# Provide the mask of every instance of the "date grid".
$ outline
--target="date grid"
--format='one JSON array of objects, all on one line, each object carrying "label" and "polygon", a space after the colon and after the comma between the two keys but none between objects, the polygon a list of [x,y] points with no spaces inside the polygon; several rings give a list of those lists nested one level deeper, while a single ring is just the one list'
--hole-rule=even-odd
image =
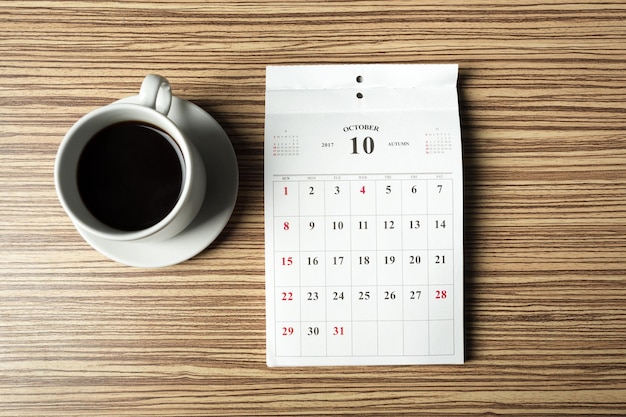
[{"label": "date grid", "polygon": [[274,311],[276,356],[395,356],[454,355],[453,221],[452,179],[445,174],[407,174],[382,176],[362,175],[320,176],[274,176],[273,186],[274,268]]}]

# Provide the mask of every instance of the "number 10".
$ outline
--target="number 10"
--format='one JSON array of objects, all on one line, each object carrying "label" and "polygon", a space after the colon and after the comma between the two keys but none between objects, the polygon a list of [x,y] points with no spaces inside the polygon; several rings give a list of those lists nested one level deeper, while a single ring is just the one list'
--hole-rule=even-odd
[{"label": "number 10", "polygon": [[[364,138],[362,144],[363,150],[366,154],[370,154],[373,152],[374,148],[374,140],[370,137],[369,136]],[[357,143],[357,138],[355,137],[350,139],[352,142],[352,154],[358,154]]]}]

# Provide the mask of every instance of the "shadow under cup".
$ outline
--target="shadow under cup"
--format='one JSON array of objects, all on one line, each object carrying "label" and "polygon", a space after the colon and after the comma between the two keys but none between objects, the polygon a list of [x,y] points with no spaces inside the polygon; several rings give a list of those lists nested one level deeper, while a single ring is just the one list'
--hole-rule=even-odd
[{"label": "shadow under cup", "polygon": [[77,226],[94,235],[113,240],[136,240],[150,238],[168,238],[180,232],[193,220],[203,202],[205,182],[203,164],[192,145],[186,141],[178,128],[165,116],[144,106],[132,104],[113,104],[90,113],[76,123],[68,132],[60,147],[55,167],[55,179],[59,196],[66,211]]}]

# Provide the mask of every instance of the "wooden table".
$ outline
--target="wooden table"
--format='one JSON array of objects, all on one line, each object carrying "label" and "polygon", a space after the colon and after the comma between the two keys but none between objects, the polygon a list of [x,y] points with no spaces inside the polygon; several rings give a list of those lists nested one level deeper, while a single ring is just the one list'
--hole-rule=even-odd
[{"label": "wooden table", "polygon": [[[537,415],[626,414],[626,4],[622,0],[513,2],[496,0],[422,2],[411,0],[369,1],[170,1],[130,2],[0,1],[0,416],[130,415],[134,416],[332,414],[447,415],[468,413]],[[459,63],[465,170],[466,325],[467,361],[463,366],[418,366],[268,369],[265,362],[263,183],[265,65],[326,63]],[[233,142],[240,168],[240,195],[231,221],[218,240],[200,255],[177,266],[158,269],[133,269],[106,259],[82,240],[59,205],[53,185],[53,163],[60,140],[75,120],[92,109],[137,92],[143,76],[151,71],[168,77],[176,95],[195,102],[221,122]]]}]

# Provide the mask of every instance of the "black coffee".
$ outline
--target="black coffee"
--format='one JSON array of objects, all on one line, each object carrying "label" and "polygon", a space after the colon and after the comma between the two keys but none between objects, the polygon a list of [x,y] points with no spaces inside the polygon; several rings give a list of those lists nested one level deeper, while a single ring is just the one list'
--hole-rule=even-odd
[{"label": "black coffee", "polygon": [[80,155],[77,172],[78,190],[85,205],[95,217],[108,226],[125,231],[136,231],[150,227],[162,220],[174,207],[179,197],[182,185],[182,165],[173,141],[166,133],[152,126],[138,122],[131,121],[114,124],[103,129],[93,136]]}]

